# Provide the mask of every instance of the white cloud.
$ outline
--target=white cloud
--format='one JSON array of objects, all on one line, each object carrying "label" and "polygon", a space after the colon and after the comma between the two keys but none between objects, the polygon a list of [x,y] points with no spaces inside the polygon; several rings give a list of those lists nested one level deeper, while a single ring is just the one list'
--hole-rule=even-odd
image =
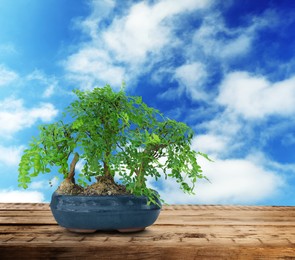
[{"label": "white cloud", "polygon": [[274,171],[279,173],[287,178],[287,176],[291,177],[292,179],[292,174],[294,178],[295,176],[295,163],[280,163],[274,160],[269,158],[261,151],[257,150],[253,150],[252,153],[247,156],[246,159],[252,162],[257,165],[266,165]]},{"label": "white cloud", "polygon": [[196,187],[196,195],[189,195],[185,194],[179,189],[179,185],[172,180],[163,180],[163,189],[159,191],[164,200],[168,203],[189,203],[194,204],[198,203],[211,204],[254,204],[264,200],[275,196],[285,184],[283,178],[276,173],[268,170],[247,159],[239,159],[217,160],[214,162],[209,162],[199,159],[205,175],[210,179],[211,183],[204,181],[199,182]]},{"label": "white cloud", "polygon": [[209,5],[209,1],[204,1],[185,0],[180,2],[168,0],[164,0],[158,2],[153,5],[150,5],[146,2],[141,2],[132,6],[127,16],[115,20],[109,29],[109,30],[103,33],[103,38],[108,47],[114,52],[119,60],[129,62],[140,63],[145,60],[149,52],[156,52],[168,43],[172,44],[171,40],[172,27],[166,25],[165,20],[177,14],[206,7]]},{"label": "white cloud", "polygon": [[35,181],[30,184],[30,188],[35,190],[38,189],[36,190],[40,189],[44,189],[45,185],[46,187],[46,182],[48,186],[49,185],[48,182],[44,181]]},{"label": "white cloud", "polygon": [[[158,95],[159,98],[166,99],[171,99],[171,100],[179,98],[180,94],[186,93],[190,97],[195,100],[208,101],[211,95],[205,90],[205,86],[208,74],[206,68],[204,64],[200,62],[193,62],[182,65],[178,67],[173,70],[173,75],[174,73],[173,79],[177,81],[179,86],[176,88],[169,88],[164,92]],[[159,75],[156,75],[155,80],[159,80]],[[168,73],[172,73],[171,69]],[[165,71],[168,72],[168,70]]]},{"label": "white cloud", "polygon": [[199,29],[195,33],[193,37],[193,41],[192,48],[197,50],[194,52],[202,52],[208,57],[215,59],[222,59],[240,56],[245,54],[249,51],[251,46],[253,30],[251,30],[252,33],[248,33],[247,27],[242,30],[238,29],[231,29],[227,28],[224,22],[222,15],[218,12],[212,12],[211,14],[205,17]]},{"label": "white cloud", "polygon": [[52,104],[48,103],[41,103],[38,107],[28,108],[24,107],[22,99],[7,98],[0,103],[0,123],[1,121],[0,130],[0,135],[4,136],[7,135],[9,136],[19,131],[24,128],[32,126],[37,120],[41,120],[43,122],[48,122],[56,116],[58,112]]},{"label": "white cloud", "polygon": [[239,114],[248,119],[260,119],[270,115],[289,116],[295,114],[295,76],[279,82],[273,83],[270,82],[262,76],[253,76],[246,72],[235,72],[227,74],[220,87],[220,92],[216,102],[224,106],[232,112]]},{"label": "white cloud", "polygon": [[[164,46],[171,49],[176,46],[183,54],[186,59],[184,64],[175,69],[174,79],[178,81],[180,87],[168,90],[157,96],[167,99],[174,99],[185,91],[192,100],[200,100],[209,102],[215,93],[211,88],[205,87],[212,83],[211,79],[216,76],[216,67],[212,68],[212,64],[219,64],[221,73],[226,72],[228,64],[234,59],[238,57],[244,56],[250,52],[256,36],[260,29],[269,27],[268,21],[273,21],[275,25],[275,19],[266,11],[261,17],[257,18],[248,19],[248,24],[242,27],[230,28],[225,23],[222,13],[212,7],[210,11],[200,15],[201,25],[188,33],[184,33],[181,39],[173,34],[173,29],[177,28],[177,24],[169,23],[169,27],[164,23],[163,28],[168,28],[169,33],[169,42],[171,42],[169,46]],[[171,77],[171,72],[156,76],[156,80],[160,75],[163,78]],[[173,43],[177,44],[174,47]]]},{"label": "white cloud", "polygon": [[37,121],[35,120],[39,119],[44,122],[48,122],[57,115],[58,112],[51,103],[41,103],[40,107],[32,108],[29,111],[29,116],[30,116],[32,120]]},{"label": "white cloud", "polygon": [[210,156],[214,156],[214,154],[219,154],[225,151],[229,142],[229,140],[227,140],[227,137],[220,135],[208,134],[204,134],[202,135],[198,135],[192,139],[192,148],[197,151],[200,151],[204,153],[210,154]]},{"label": "white cloud", "polygon": [[[161,52],[164,46],[169,45],[173,45],[173,33],[174,28],[168,20],[173,17],[184,12],[189,12],[210,6],[210,1],[204,0],[200,1],[186,0],[180,2],[168,0],[164,0],[151,4],[144,2],[135,3],[121,15],[114,16],[109,27],[101,23],[102,18],[111,13],[111,9],[115,6],[115,1],[92,1],[92,7],[93,11],[89,17],[83,21],[76,21],[77,26],[92,39],[89,42],[82,44],[79,50],[68,57],[68,58],[63,64],[68,72],[68,77],[70,80],[77,81],[86,89],[91,87],[95,84],[101,84],[109,83],[113,85],[121,85],[122,81],[135,81],[136,77],[151,67],[151,64],[157,61],[156,55],[161,56]],[[150,59],[149,55],[153,55],[154,59]]]},{"label": "white cloud", "polygon": [[[232,60],[245,56],[252,50],[253,44],[260,30],[270,27],[274,28],[278,24],[275,12],[265,11],[260,17],[250,16],[245,19],[245,25],[238,27],[228,27],[225,21],[222,13],[213,6],[208,12],[200,13],[200,26],[196,25],[195,29],[188,32],[183,33],[181,38],[173,33],[177,26],[181,26],[181,23],[174,23],[174,20],[170,20],[169,23],[159,23],[169,34],[164,38],[171,43],[168,45],[155,45],[160,47],[163,55],[159,55],[159,60],[164,64],[167,62],[169,70],[164,70],[160,67],[161,73],[156,72],[155,78],[159,83],[159,78],[168,80],[167,79],[171,78],[178,81],[179,86],[175,88],[171,88],[158,95],[159,98],[170,99],[175,99],[185,91],[192,100],[200,100],[209,102],[215,94],[215,88],[207,87],[212,85],[212,81],[216,76],[216,65],[221,74],[228,73],[228,66]],[[169,50],[173,50],[174,47],[187,60],[180,66],[174,69],[169,62],[169,60],[165,55],[169,54]],[[171,70],[176,72],[171,74]]]},{"label": "white cloud", "polygon": [[[253,125],[260,123],[252,119],[261,119],[273,115],[284,117],[293,115],[295,111],[295,77],[274,83],[269,82],[266,78],[254,76],[246,72],[234,72],[227,75],[221,85],[219,95],[216,99],[217,103],[226,107],[225,111],[217,113],[214,118],[201,124],[197,128],[205,130],[205,134],[198,135],[193,139],[192,146],[195,150],[207,153],[216,162],[212,163],[202,162],[203,170],[212,183],[200,182],[196,190],[196,196],[187,196],[178,191],[177,184],[170,182],[165,186],[163,193],[167,200],[171,199],[173,203],[196,203],[249,204],[258,203],[266,199],[272,199],[287,186],[286,175],[294,172],[294,166],[281,164],[265,157],[261,149],[264,134],[269,138],[282,128],[286,130],[293,121],[284,122],[283,125],[275,126],[266,129],[261,133],[254,132]],[[288,135],[281,141],[292,143],[293,135]],[[243,158],[235,158],[236,154],[244,154]],[[256,144],[252,145],[253,140]]]},{"label": "white cloud", "polygon": [[4,86],[9,84],[18,79],[18,77],[19,77],[17,73],[11,70],[6,68],[5,66],[0,64],[0,86]]},{"label": "white cloud", "polygon": [[81,29],[84,33],[88,35],[94,40],[100,40],[99,34],[100,30],[98,30],[100,22],[105,18],[109,17],[111,14],[112,9],[115,7],[115,1],[113,0],[93,0],[88,2],[91,9],[92,10],[90,15],[84,20],[78,19],[75,22],[75,26],[79,29]]},{"label": "white cloud", "polygon": [[278,25],[278,21],[276,12],[266,11],[258,17],[253,16],[252,18],[248,18],[247,25],[240,27],[231,28],[227,27],[222,14],[218,11],[211,10],[210,14],[205,16],[199,29],[195,33],[193,37],[193,43],[191,47],[197,53],[201,51],[205,54],[207,58],[217,60],[219,59],[225,66],[226,62],[226,59],[230,59],[245,55],[250,51],[257,34],[260,30],[269,27],[273,28]]},{"label": "white cloud", "polygon": [[36,191],[29,191],[9,190],[0,190],[0,202],[3,203],[37,203],[44,202],[44,197],[43,193]]},{"label": "white cloud", "polygon": [[207,175],[211,182],[198,187],[199,189],[199,201],[211,201],[215,203],[230,203],[254,203],[264,199],[275,195],[275,194],[283,184],[282,177],[275,173],[264,169],[261,165],[252,163],[253,162],[243,159],[227,159],[205,164]]},{"label": "white cloud", "polygon": [[54,93],[56,86],[55,84],[52,84],[48,86],[45,90],[43,94],[43,96],[44,98],[48,98],[52,96]]},{"label": "white cloud", "polygon": [[57,188],[59,181],[60,180],[56,177],[55,177],[50,180],[44,180],[36,181],[32,182],[29,186],[30,189],[37,190],[43,190],[43,191],[47,189],[53,189]]},{"label": "white cloud", "polygon": [[234,156],[238,152],[239,152],[245,148],[245,145],[249,144],[249,140],[252,140],[252,136],[253,132],[251,130],[252,125],[242,120],[235,114],[228,111],[221,112],[217,111],[212,119],[204,121],[195,127],[197,133],[200,132],[203,134],[196,134],[192,141],[192,146],[196,151],[200,151],[208,154],[214,161],[214,158],[221,158],[223,159]]},{"label": "white cloud", "polygon": [[23,146],[13,147],[12,146],[8,147],[7,147],[0,145],[0,163],[2,163],[8,165],[16,165],[18,164],[20,160],[21,154],[24,148]]},{"label": "white cloud", "polygon": [[43,98],[48,98],[52,96],[55,92],[58,86],[58,81],[53,77],[48,76],[41,71],[39,70],[34,70],[34,71],[26,76],[24,80],[27,81],[36,81],[38,85],[38,88],[43,88],[45,89],[42,95]]},{"label": "white cloud", "polygon": [[221,58],[225,58],[236,57],[243,54],[247,53],[251,47],[251,40],[252,42],[251,36],[245,35],[240,35],[238,36],[232,40],[227,42],[227,44],[225,45],[220,53]]},{"label": "white cloud", "polygon": [[91,47],[87,48],[84,48],[69,57],[66,63],[66,67],[68,71],[70,71],[69,79],[76,80],[83,83],[82,88],[87,89],[94,86],[93,85],[97,81],[101,81],[105,84],[109,84],[117,86],[121,85],[124,79],[125,73],[125,69],[120,66],[113,65],[111,59],[107,53],[98,49]]},{"label": "white cloud", "polygon": [[[181,92],[185,91],[192,99],[197,100],[208,100],[209,96],[205,90],[204,92],[203,85],[207,77],[207,72],[205,67],[203,63],[198,62],[194,62],[194,63],[185,64],[177,68],[176,68],[174,77],[178,82],[180,86],[178,89],[178,94],[181,94]],[[174,96],[178,96],[175,93],[174,94]],[[165,93],[162,94],[165,96]]]},{"label": "white cloud", "polygon": [[208,100],[209,96],[205,90],[203,89],[203,85],[207,77],[207,72],[205,67],[203,63],[197,62],[185,64],[174,69],[174,80],[178,81],[179,87],[175,89],[171,88],[159,95],[160,98],[169,99],[175,99],[179,97],[183,93],[185,93],[193,99],[196,100]]},{"label": "white cloud", "polygon": [[79,159],[79,160],[76,165],[75,170],[77,173],[81,173],[82,170],[84,166],[85,162],[83,159]]}]

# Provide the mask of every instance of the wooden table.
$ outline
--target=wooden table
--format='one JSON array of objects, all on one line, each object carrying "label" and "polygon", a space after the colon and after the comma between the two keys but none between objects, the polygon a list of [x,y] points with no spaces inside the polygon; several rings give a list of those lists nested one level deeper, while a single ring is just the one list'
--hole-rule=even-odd
[{"label": "wooden table", "polygon": [[156,223],[142,232],[123,234],[114,231],[104,232],[98,232],[91,234],[80,234],[72,233],[58,226],[52,216],[48,204],[0,204],[0,259],[58,259],[62,258],[81,259],[204,259],[295,259],[295,207],[209,206],[183,205],[165,206],[162,211]]}]

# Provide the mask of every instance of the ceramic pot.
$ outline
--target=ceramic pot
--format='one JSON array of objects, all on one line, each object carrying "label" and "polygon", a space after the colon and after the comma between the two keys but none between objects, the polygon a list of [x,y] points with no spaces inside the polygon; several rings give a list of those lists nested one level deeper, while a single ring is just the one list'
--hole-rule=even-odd
[{"label": "ceramic pot", "polygon": [[[59,225],[73,232],[82,232],[89,233],[94,232],[97,230],[117,230],[121,232],[132,232],[144,230],[148,226],[152,225],[158,217],[161,209],[161,206],[153,204],[147,205],[147,199],[145,196],[123,195],[99,196],[64,195],[61,195],[54,192],[51,200],[50,207],[55,219]],[[157,202],[161,205],[159,201]]]}]

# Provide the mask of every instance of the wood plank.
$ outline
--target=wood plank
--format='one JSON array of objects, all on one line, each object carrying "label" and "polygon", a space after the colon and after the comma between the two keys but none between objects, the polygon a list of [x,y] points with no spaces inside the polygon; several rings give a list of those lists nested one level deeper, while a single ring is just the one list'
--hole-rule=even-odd
[{"label": "wood plank", "polygon": [[[257,239],[263,236],[264,237],[276,239],[277,238],[288,239],[293,243],[295,235],[295,228],[289,229],[287,233],[284,227],[276,228],[270,227],[266,228],[258,227],[252,227],[241,230],[240,227],[231,226],[227,227],[219,227],[221,226],[213,227],[181,227],[177,226],[168,228],[164,226],[153,226],[148,228],[145,232],[132,234],[132,238],[134,239],[159,240],[165,240],[172,239],[179,240],[183,239],[186,241],[196,238],[204,238],[208,240],[216,238],[230,238],[236,240]],[[71,233],[56,225],[39,227],[39,226],[26,226],[5,226],[5,230],[3,229],[0,230],[0,241],[2,236],[11,235],[16,235],[20,236],[25,235],[29,235],[33,233],[37,236],[41,237],[50,234],[61,236],[73,237],[73,234],[81,238],[82,236],[77,234]],[[106,237],[106,235],[113,237],[122,237],[122,234],[115,232],[112,233],[100,232],[95,233],[95,237]],[[89,234],[83,238],[92,238]]]},{"label": "wood plank", "polygon": [[[218,211],[223,210],[227,210],[234,211],[232,210],[250,211],[248,210],[255,211],[259,211],[263,210],[270,211],[295,211],[295,207],[291,206],[240,206],[232,205],[234,206],[226,205],[193,205],[187,204],[185,205],[164,205],[162,209],[162,211],[169,210],[173,211],[184,210],[204,210],[209,211],[210,209],[215,211],[218,210]],[[49,204],[47,203],[0,203],[0,210],[5,209],[20,210],[18,209],[25,210],[48,210],[49,208]]]},{"label": "wood plank", "polygon": [[72,233],[58,226],[52,216],[48,204],[0,204],[0,259],[21,259],[24,255],[31,259],[50,258],[101,259],[206,259],[279,259],[295,259],[295,207],[226,206],[202,205],[178,205],[164,206],[160,216],[156,223],[143,232],[126,234],[122,234],[116,231],[98,232],[91,234],[80,234]]},{"label": "wood plank", "polygon": [[63,259],[67,258],[80,259],[165,259],[294,259],[294,248],[280,247],[259,247],[255,246],[241,247],[227,247],[214,245],[214,247],[210,246],[195,246],[197,247],[185,246],[177,247],[174,245],[159,246],[137,245],[132,245],[126,244],[122,247],[115,245],[106,244],[102,246],[93,244],[84,247],[68,245],[64,244],[59,246],[52,247],[52,244],[42,245],[32,245],[22,244],[6,247],[1,247],[0,256],[3,259],[20,259],[24,256],[28,259],[48,259],[54,257],[54,259]]},{"label": "wood plank", "polygon": [[33,233],[19,234],[0,234],[0,246],[18,244],[21,242],[27,242],[38,245],[50,243],[57,244],[72,244],[72,246],[76,246],[77,241],[85,245],[93,244],[98,245],[103,244],[107,241],[112,244],[120,245],[124,246],[126,243],[152,245],[155,246],[159,245],[174,244],[175,246],[190,245],[206,245],[210,244],[211,246],[218,245],[231,246],[250,245],[248,244],[259,246],[265,245],[272,246],[279,246],[284,245],[288,247],[294,247],[295,245],[291,240],[284,236],[276,237],[269,235],[256,235],[244,237],[232,236],[233,235],[213,236],[215,237],[205,234],[183,233],[176,234],[167,232],[162,233],[152,232],[148,235],[144,236],[136,236],[130,235],[124,236],[120,234],[99,234],[83,236],[79,235],[71,235],[63,233],[57,233],[37,234]]},{"label": "wood plank", "polygon": [[[204,225],[208,225],[208,221],[212,224],[216,223],[229,224],[234,224],[271,225],[279,225],[283,220],[285,225],[291,225],[295,220],[295,210],[293,209],[286,213],[278,211],[270,212],[262,210],[258,211],[245,211],[242,215],[239,211],[229,210],[225,211],[221,210],[210,211],[199,213],[193,210],[180,211],[164,210],[161,214],[156,224],[184,224],[189,225],[193,224]],[[33,210],[26,207],[26,210],[1,210],[0,220],[0,224],[18,223],[29,224],[36,219],[44,221],[44,224],[53,224],[54,222],[52,215],[49,209],[45,210]]]},{"label": "wood plank", "polygon": [[29,210],[41,210],[41,211],[45,210],[49,210],[49,204],[47,203],[0,203],[0,210],[6,210],[8,209],[17,211],[20,210],[24,210],[22,211]]}]

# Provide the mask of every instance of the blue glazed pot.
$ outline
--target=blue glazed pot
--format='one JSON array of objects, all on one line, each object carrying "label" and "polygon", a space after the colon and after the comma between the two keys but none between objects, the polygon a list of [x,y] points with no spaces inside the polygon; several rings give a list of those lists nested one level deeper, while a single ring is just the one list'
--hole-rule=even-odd
[{"label": "blue glazed pot", "polygon": [[99,196],[64,195],[61,195],[54,192],[51,200],[50,207],[55,219],[59,225],[75,232],[83,232],[87,233],[94,232],[97,230],[117,230],[121,232],[131,232],[143,230],[154,223],[158,217],[161,209],[161,207],[153,204],[147,206],[147,199],[145,196],[123,195]]}]

